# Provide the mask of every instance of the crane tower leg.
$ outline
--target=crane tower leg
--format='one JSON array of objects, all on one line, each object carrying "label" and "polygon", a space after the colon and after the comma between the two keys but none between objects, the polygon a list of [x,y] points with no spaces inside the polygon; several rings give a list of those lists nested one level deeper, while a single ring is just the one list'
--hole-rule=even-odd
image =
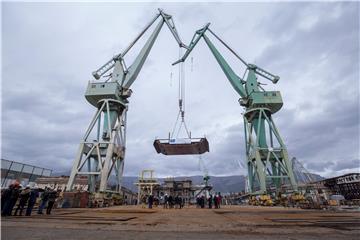
[{"label": "crane tower leg", "polygon": [[[67,186],[67,191],[73,190],[74,184],[77,177],[83,176],[87,176],[89,186],[88,190],[91,192],[106,192],[109,178],[113,171],[115,171],[117,185],[116,186],[117,191],[121,191],[121,183],[124,165],[126,137],[126,123],[127,105],[119,101],[112,99],[103,99],[98,102],[98,108],[80,144],[73,166]],[[101,123],[103,123],[103,128],[101,128]]]},{"label": "crane tower leg", "polygon": [[[282,184],[289,184],[293,190],[297,191],[297,183],[296,183],[292,167],[290,163],[287,150],[285,145],[281,138],[279,133],[271,116],[269,109],[263,108],[255,108],[247,111],[244,115],[245,134],[246,142],[246,150],[248,171],[249,187],[250,193],[255,194],[263,194],[268,193],[271,185],[275,187],[278,192]],[[268,134],[265,133],[268,128]]]}]

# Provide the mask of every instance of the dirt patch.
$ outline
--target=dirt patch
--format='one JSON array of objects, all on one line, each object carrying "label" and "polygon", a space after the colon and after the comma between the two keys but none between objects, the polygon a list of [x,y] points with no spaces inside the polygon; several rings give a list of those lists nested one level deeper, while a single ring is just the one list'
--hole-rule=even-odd
[{"label": "dirt patch", "polygon": [[[120,236],[126,240],[127,232],[150,233],[154,236],[168,236],[177,239],[184,239],[185,234],[190,239],[200,236],[219,239],[223,239],[232,233],[235,240],[240,236],[248,235],[267,237],[257,239],[288,239],[294,236],[310,236],[310,239],[329,239],[328,236],[334,236],[333,239],[357,239],[360,233],[360,227],[359,212],[348,213],[340,213],[324,211],[312,211],[271,207],[225,206],[220,209],[200,209],[193,207],[186,207],[182,209],[169,209],[157,208],[150,210],[135,206],[122,206],[103,209],[78,209],[74,210],[60,209],[54,209],[54,215],[36,215],[29,217],[16,217],[2,218],[2,230],[10,229],[10,233],[20,237],[23,229],[31,230],[28,234],[24,232],[24,236],[31,236],[28,240],[35,239],[31,232],[36,232],[38,239],[48,239],[49,229],[61,229],[64,237],[68,236],[67,232],[76,231],[87,240],[95,236],[86,237],[88,232],[97,229],[105,231],[114,231],[113,236]],[[18,229],[18,233],[11,229]],[[17,239],[11,237],[3,239]]]}]

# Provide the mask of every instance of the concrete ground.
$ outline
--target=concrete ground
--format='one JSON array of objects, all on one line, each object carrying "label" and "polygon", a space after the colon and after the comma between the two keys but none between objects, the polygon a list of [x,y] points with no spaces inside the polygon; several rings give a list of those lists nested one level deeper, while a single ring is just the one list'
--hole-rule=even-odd
[{"label": "concrete ground", "polygon": [[199,240],[204,239],[208,240],[235,239],[274,239],[278,240],[285,239],[359,239],[360,229],[360,212],[336,212],[316,210],[287,209],[280,207],[227,206],[217,209],[198,209],[194,207],[187,207],[183,209],[167,209],[157,208],[150,210],[135,206],[119,206],[110,208],[94,209],[55,209],[52,215],[34,215],[30,217],[7,217],[1,219],[1,235],[2,239],[10,240],[14,239],[18,240],[23,239],[29,240],[36,239],[54,239],[58,240],[73,239],[134,239],[138,240],[145,239],[194,239]]}]

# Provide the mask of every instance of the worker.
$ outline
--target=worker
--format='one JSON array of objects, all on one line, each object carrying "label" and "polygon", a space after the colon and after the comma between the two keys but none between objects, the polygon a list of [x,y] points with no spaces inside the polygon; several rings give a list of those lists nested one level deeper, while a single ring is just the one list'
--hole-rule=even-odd
[{"label": "worker", "polygon": [[220,208],[222,200],[222,197],[220,192],[218,192],[217,203],[218,208]]},{"label": "worker", "polygon": [[213,198],[215,210],[216,209],[218,208],[218,195],[215,194]]},{"label": "worker", "polygon": [[144,195],[141,199],[142,208],[146,208],[147,195]]},{"label": "worker", "polygon": [[174,200],[175,202],[175,208],[177,208],[181,209],[182,207],[182,199],[180,195],[179,194],[177,195],[176,196]]},{"label": "worker", "polygon": [[210,194],[208,200],[208,205],[209,209],[212,209],[213,196]]},{"label": "worker", "polygon": [[26,212],[26,216],[31,216],[32,210],[35,204],[37,199],[39,196],[39,190],[37,186],[35,186],[31,189],[30,194],[28,201]]},{"label": "worker", "polygon": [[56,208],[61,208],[64,200],[64,191],[63,191],[59,188],[57,189],[58,195],[58,197],[56,203]]},{"label": "worker", "polygon": [[198,195],[196,198],[196,208],[199,208],[200,206],[200,198]]},{"label": "worker", "polygon": [[169,208],[169,204],[167,192],[164,197],[164,208]]},{"label": "worker", "polygon": [[21,191],[19,196],[20,198],[20,200],[18,206],[15,211],[14,216],[17,216],[18,211],[20,210],[20,211],[19,215],[22,216],[22,213],[24,208],[27,203],[30,196],[30,186],[28,185],[27,184],[26,188]]},{"label": "worker", "polygon": [[152,209],[153,204],[154,200],[154,198],[152,194],[150,194],[148,198],[148,208],[151,209]]},{"label": "worker", "polygon": [[174,199],[174,205],[175,209],[179,208],[179,195],[176,195]]},{"label": "worker", "polygon": [[51,214],[51,211],[58,195],[57,191],[53,190],[55,189],[50,189],[48,195],[48,205],[46,211],[46,213],[47,215]]},{"label": "worker", "polygon": [[173,208],[173,199],[172,195],[169,195],[168,199],[169,207],[169,208]]},{"label": "worker", "polygon": [[13,187],[14,189],[14,184],[11,184],[9,187],[4,190],[2,190],[1,199],[1,210],[3,213],[3,209],[4,211],[6,205],[10,198]]},{"label": "worker", "polygon": [[51,190],[47,187],[45,187],[44,191],[41,196],[41,203],[40,205],[37,213],[39,214],[43,214],[43,212],[42,212],[46,205],[48,201],[49,197],[49,190]]},{"label": "worker", "polygon": [[3,216],[10,216],[12,215],[12,211],[14,207],[15,206],[19,196],[20,188],[21,188],[18,182],[15,182],[11,188],[10,192],[8,197],[9,197],[6,201],[3,212],[2,213]]},{"label": "worker", "polygon": [[204,208],[205,206],[205,198],[203,194],[200,199],[200,204],[201,208]]},{"label": "worker", "polygon": [[178,198],[179,208],[181,209],[183,206],[183,199],[179,194]]}]

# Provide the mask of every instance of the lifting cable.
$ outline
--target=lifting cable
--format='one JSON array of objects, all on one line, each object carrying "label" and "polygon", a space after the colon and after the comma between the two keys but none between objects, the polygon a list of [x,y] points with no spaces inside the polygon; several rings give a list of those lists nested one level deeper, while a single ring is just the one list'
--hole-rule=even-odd
[{"label": "lifting cable", "polygon": [[[170,138],[177,138],[179,134],[182,127],[183,125],[184,127],[188,138],[191,138],[191,134],[188,130],[185,120],[185,73],[184,64],[182,61],[179,65],[179,69],[178,78],[179,82],[178,83],[178,98],[179,110],[175,124]],[[179,48],[179,57],[183,56],[182,55],[182,48]],[[180,117],[182,117],[181,118],[179,126],[178,125]]]}]

